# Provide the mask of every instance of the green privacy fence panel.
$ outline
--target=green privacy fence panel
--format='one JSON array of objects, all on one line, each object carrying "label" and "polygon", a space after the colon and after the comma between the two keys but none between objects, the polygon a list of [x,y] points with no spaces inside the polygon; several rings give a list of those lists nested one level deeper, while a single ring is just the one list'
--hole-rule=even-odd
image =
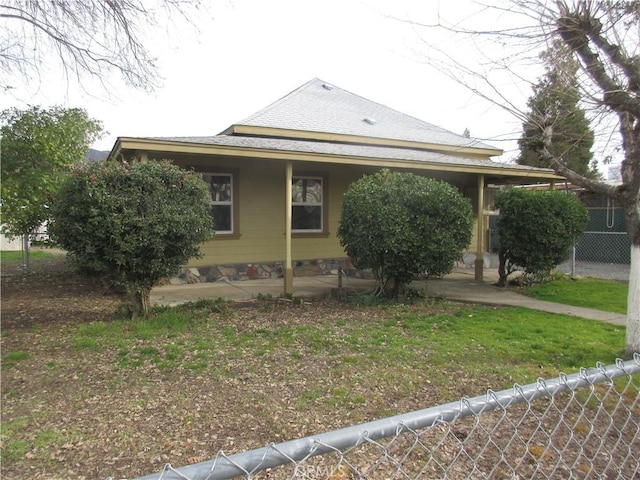
[{"label": "green privacy fence panel", "polygon": [[626,224],[623,209],[604,209],[589,209],[589,222],[586,230],[579,240],[576,246],[576,261],[580,261],[630,264],[630,241],[626,231]]},{"label": "green privacy fence panel", "polygon": [[626,223],[623,210],[620,208],[588,208],[589,220],[586,231],[601,232],[615,232],[626,233]]}]

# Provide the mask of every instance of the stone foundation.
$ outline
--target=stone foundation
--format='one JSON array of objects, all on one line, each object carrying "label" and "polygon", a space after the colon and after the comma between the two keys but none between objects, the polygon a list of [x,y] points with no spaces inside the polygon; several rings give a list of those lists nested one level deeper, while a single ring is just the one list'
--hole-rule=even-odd
[{"label": "stone foundation", "polygon": [[[254,280],[265,279],[280,279],[284,277],[284,262],[267,263],[233,264],[195,267],[182,267],[176,275],[167,281],[172,285]],[[340,268],[345,276],[359,278],[373,278],[370,271],[356,270],[348,257],[339,259],[323,259],[292,261],[294,277],[329,275],[337,275]],[[474,268],[476,255],[472,253],[465,253],[459,262],[455,263],[454,268],[470,269]],[[493,256],[486,252],[483,259],[485,268],[490,268]]]},{"label": "stone foundation", "polygon": [[[269,263],[234,264],[194,267],[182,267],[177,274],[169,279],[169,283],[174,285],[216,282],[243,281],[265,279],[279,279],[284,277],[284,262]],[[370,272],[355,269],[348,258],[341,259],[325,259],[292,261],[294,277],[329,275],[337,275],[340,268],[346,276],[361,278],[368,278],[372,276]]]},{"label": "stone foundation", "polygon": [[[463,254],[462,259],[455,263],[455,267],[465,269],[471,269],[475,268],[475,261],[477,257],[476,253],[470,252]],[[493,261],[493,258],[498,256],[485,251],[483,254],[483,268],[491,268],[493,262],[497,269],[497,260]]]}]

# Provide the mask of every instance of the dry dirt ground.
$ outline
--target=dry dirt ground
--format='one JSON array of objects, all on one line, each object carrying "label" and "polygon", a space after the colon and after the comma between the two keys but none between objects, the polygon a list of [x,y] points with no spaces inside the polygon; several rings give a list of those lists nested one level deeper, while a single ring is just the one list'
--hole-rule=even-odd
[{"label": "dry dirt ground", "polygon": [[[431,406],[461,398],[471,392],[477,394],[505,380],[485,372],[477,379],[453,364],[440,367],[443,380],[438,385],[420,372],[421,368],[401,365],[388,370],[384,359],[377,359],[379,368],[352,370],[349,363],[360,361],[354,351],[296,344],[284,354],[278,348],[257,353],[241,346],[214,352],[205,368],[197,368],[200,354],[211,346],[186,345],[194,336],[140,339],[124,347],[92,348],[85,334],[82,345],[77,344],[77,330],[87,323],[96,328],[112,322],[121,300],[107,293],[104,285],[69,273],[63,257],[33,261],[28,275],[20,271],[19,262],[2,264],[2,421],[2,479],[81,479],[132,478],[160,471],[167,462],[179,466],[211,459],[221,450],[231,454]],[[225,310],[223,319],[215,309],[208,312],[208,322],[216,325],[210,336],[227,335],[249,339],[257,334],[267,336],[272,329],[303,328],[312,330],[319,321],[338,338],[345,323],[355,323],[363,327],[395,319],[393,309],[348,306],[332,300],[302,303],[272,301],[237,303]],[[162,351],[168,360],[171,348],[180,349],[181,361],[169,369],[152,362],[122,363],[136,351],[139,359],[145,353]],[[14,365],[5,364],[8,353],[25,352]],[[455,431],[452,440],[454,447],[467,433]],[[460,308],[444,303],[440,306],[415,307],[435,309]],[[532,457],[524,468],[534,469],[538,459]],[[381,380],[380,375],[388,371],[394,376]],[[462,465],[456,474],[469,473]],[[493,478],[512,478],[506,474]],[[574,478],[586,478],[583,472]]]},{"label": "dry dirt ground", "polygon": [[51,258],[31,258],[29,272],[25,274],[20,261],[3,262],[1,275],[2,315],[2,328],[4,332],[41,325],[52,325],[81,320],[106,320],[114,317],[117,307],[122,302],[102,282],[73,274],[68,267],[64,254]]},{"label": "dry dirt ground", "polygon": [[[136,368],[116,368],[118,352],[76,348],[73,337],[75,329],[82,323],[112,321],[121,302],[117,296],[107,293],[104,284],[71,274],[62,258],[32,260],[28,275],[23,273],[18,262],[2,265],[2,352],[27,352],[28,356],[13,366],[2,366],[2,478],[9,480],[62,478],[69,479],[131,478],[160,471],[167,461],[177,466],[212,459],[219,450],[234,453],[375,419],[383,412],[389,414],[409,411],[440,400],[429,385],[415,386],[421,393],[410,399],[393,385],[368,385],[366,378],[352,378],[354,394],[340,405],[322,406],[323,393],[332,391],[331,380],[342,359],[314,355],[278,359],[265,356],[263,365],[248,370],[237,352],[218,352],[225,371],[221,376],[187,368],[161,369],[147,362]],[[274,309],[258,302],[237,303],[224,320],[237,333],[263,327],[312,324],[316,319],[365,322],[376,322],[374,310],[325,302],[303,304],[278,303]],[[9,434],[17,431],[30,432],[14,442]],[[452,398],[462,395],[462,390],[450,386]],[[162,347],[144,344],[139,349]],[[357,404],[348,399],[357,396]]]}]

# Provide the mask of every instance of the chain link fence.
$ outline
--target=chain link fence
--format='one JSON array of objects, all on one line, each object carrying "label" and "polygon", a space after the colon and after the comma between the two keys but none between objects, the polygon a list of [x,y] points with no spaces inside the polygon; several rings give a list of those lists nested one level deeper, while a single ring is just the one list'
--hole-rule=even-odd
[{"label": "chain link fence", "polygon": [[568,479],[640,479],[640,355],[635,355],[632,361],[619,360],[613,365],[598,364],[594,369],[581,369],[578,373],[497,392],[490,391],[484,395],[410,413],[232,455],[221,452],[212,460],[180,468],[167,464],[162,472],[137,480],[213,480],[239,477],[257,479],[317,479],[336,480],[359,479]]},{"label": "chain link fence", "polygon": [[562,271],[569,274],[624,281],[628,281],[630,265],[630,241],[626,229],[626,222],[622,208],[604,207],[602,208],[589,208],[589,221],[586,230],[580,238],[573,250],[572,257],[557,268]]}]

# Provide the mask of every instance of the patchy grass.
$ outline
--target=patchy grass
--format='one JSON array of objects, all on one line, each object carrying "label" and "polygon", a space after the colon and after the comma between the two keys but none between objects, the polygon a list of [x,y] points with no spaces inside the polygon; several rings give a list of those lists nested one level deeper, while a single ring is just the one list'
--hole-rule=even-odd
[{"label": "patchy grass", "polygon": [[[533,381],[537,377],[550,378],[601,362],[608,364],[623,355],[625,327],[517,308],[496,308],[432,300],[401,304],[351,305],[332,300],[292,302],[271,297],[249,302],[202,301],[174,308],[156,308],[148,319],[126,320],[104,314],[116,304],[100,295],[90,294],[92,286],[83,281],[60,283],[61,276],[36,275],[3,277],[2,394],[2,477],[7,479],[30,478],[129,478],[160,471],[167,461],[179,466],[213,458],[220,449],[228,454],[432,406]],[[4,294],[7,280],[18,282]]]},{"label": "patchy grass", "polygon": [[[0,251],[0,262],[14,262],[23,260],[23,251]],[[41,259],[54,258],[60,254],[45,251],[47,250],[30,250],[29,255],[29,260],[36,260]]]},{"label": "patchy grass", "polygon": [[29,358],[29,353],[25,351],[13,351],[15,352],[2,353],[2,366],[8,368],[12,367],[18,364],[18,362],[26,360]]},{"label": "patchy grass", "polygon": [[219,449],[238,451],[438,404],[464,397],[478,395],[490,388],[497,390],[566,372],[601,361],[611,364],[624,350],[624,327],[522,309],[464,305],[444,302],[358,307],[331,302],[307,302],[301,305],[275,303],[267,315],[262,302],[235,304],[216,301],[159,309],[148,319],[68,323],[15,332],[3,340],[3,466],[8,478],[17,478],[29,465],[54,476],[62,476],[72,464],[85,476],[105,477],[125,466],[128,477],[157,471],[168,460],[185,463],[189,458],[209,458]]},{"label": "patchy grass", "polygon": [[563,277],[548,283],[530,286],[524,289],[524,294],[542,300],[576,306],[617,313],[626,314],[628,291],[628,283],[590,278],[577,278]]},{"label": "patchy grass", "polygon": [[[431,365],[440,366],[456,362],[482,376],[490,376],[498,371],[522,370],[522,381],[533,380],[543,369],[549,372],[568,371],[600,361],[613,361],[624,350],[624,328],[570,317],[560,317],[520,308],[503,309],[475,306],[457,306],[454,311],[433,312],[423,306],[387,306],[370,308],[385,319],[378,322],[348,321],[349,313],[345,312],[345,318],[329,321],[319,316],[310,323],[264,325],[260,320],[255,327],[250,320],[239,330],[228,325],[227,320],[233,315],[226,306],[224,315],[211,316],[223,301],[161,309],[149,319],[89,323],[77,326],[71,337],[75,348],[99,353],[118,348],[113,367],[134,369],[150,362],[163,369],[189,368],[203,371],[223,352],[231,356],[257,360],[276,356],[295,360],[312,356],[339,357],[350,369],[365,370],[375,367],[381,375],[392,375],[398,364],[418,369],[427,359]],[[379,361],[392,364],[380,366]]]}]

